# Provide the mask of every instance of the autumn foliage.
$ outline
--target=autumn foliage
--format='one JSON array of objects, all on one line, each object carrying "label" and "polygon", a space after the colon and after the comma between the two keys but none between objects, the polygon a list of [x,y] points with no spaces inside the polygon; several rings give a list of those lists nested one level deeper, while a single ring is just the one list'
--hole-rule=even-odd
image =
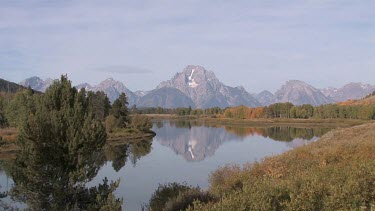
[{"label": "autumn foliage", "polygon": [[264,116],[264,108],[262,107],[252,108],[244,106],[237,106],[239,107],[227,108],[225,111],[224,116],[228,118],[243,119],[251,119],[260,118]]}]

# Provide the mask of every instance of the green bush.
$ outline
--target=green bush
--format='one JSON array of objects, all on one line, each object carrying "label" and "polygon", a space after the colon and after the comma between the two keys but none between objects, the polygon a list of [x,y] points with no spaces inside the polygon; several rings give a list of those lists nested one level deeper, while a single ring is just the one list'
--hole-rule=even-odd
[{"label": "green bush", "polygon": [[167,204],[171,199],[175,199],[179,195],[188,191],[194,190],[199,191],[199,189],[194,187],[183,184],[176,183],[174,182],[175,183],[161,184],[160,184],[156,191],[153,194],[149,202],[149,204],[150,210],[155,211],[160,211],[165,210]]},{"label": "green bush", "polygon": [[216,201],[216,198],[207,192],[204,192],[198,189],[193,189],[182,192],[177,196],[178,197],[172,198],[166,203],[165,208],[166,211],[174,211],[185,210],[191,206],[192,206],[194,202],[198,201],[202,203],[206,203],[214,201]]}]

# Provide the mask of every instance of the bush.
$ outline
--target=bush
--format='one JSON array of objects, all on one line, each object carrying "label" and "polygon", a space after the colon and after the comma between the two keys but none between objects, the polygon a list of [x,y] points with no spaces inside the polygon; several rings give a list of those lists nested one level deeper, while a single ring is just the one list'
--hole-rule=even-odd
[{"label": "bush", "polygon": [[118,120],[112,115],[108,115],[110,116],[106,117],[105,124],[107,134],[108,133],[112,133],[115,128],[116,128],[118,123],[117,124]]},{"label": "bush", "polygon": [[0,128],[3,127],[5,127],[7,124],[7,122],[4,115],[2,115],[4,114],[0,112]]},{"label": "bush", "polygon": [[151,129],[152,125],[150,121],[150,118],[146,116],[138,114],[136,114],[131,118],[131,122],[130,127],[135,128],[133,129],[138,129],[142,131],[149,131]]},{"label": "bush", "polygon": [[193,190],[188,190],[184,192],[181,192],[177,197],[173,198],[172,198],[166,203],[165,208],[166,211],[174,211],[185,210],[191,206],[192,206],[194,202],[198,201],[201,203],[206,203],[214,201],[216,201],[216,198],[211,195],[207,192],[202,192],[201,190],[197,189],[191,189]]},{"label": "bush", "polygon": [[171,201],[170,200],[175,198],[181,194],[188,191],[195,190],[199,190],[198,188],[194,188],[194,187],[183,184],[176,183],[174,182],[175,183],[161,184],[160,184],[156,191],[153,194],[149,202],[149,204],[150,210],[155,211],[161,211],[165,209],[166,207],[167,202]]}]

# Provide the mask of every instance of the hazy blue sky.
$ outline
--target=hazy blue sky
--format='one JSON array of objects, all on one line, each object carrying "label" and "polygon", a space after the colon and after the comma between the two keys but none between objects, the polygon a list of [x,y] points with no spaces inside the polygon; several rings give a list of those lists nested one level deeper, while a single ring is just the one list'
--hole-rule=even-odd
[{"label": "hazy blue sky", "polygon": [[98,1],[92,0],[66,1],[0,0],[0,77],[17,82],[34,75],[55,78],[66,72],[75,84],[86,82],[95,84],[108,77],[120,80],[131,90],[152,89],[161,81],[169,79],[188,64],[199,64],[215,72],[218,78],[225,83],[232,86],[243,85],[249,92],[257,92],[266,89],[273,91],[289,79],[301,79],[319,88],[329,86],[340,86],[347,82],[354,81],[375,84],[375,1],[371,0],[284,0],[204,1],[200,0],[142,1]]}]

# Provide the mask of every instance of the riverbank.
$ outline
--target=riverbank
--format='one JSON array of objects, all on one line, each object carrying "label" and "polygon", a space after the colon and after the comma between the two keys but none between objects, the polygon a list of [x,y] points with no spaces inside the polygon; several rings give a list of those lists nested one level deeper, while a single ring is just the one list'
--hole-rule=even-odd
[{"label": "riverbank", "polygon": [[210,177],[210,186],[208,193],[215,196],[218,200],[206,204],[198,203],[193,210],[315,210],[371,210],[375,208],[375,123],[372,123],[343,129],[337,129],[328,133],[312,144],[294,149],[280,155],[267,158],[260,163],[248,164],[242,167],[236,166],[229,166],[216,170]]},{"label": "riverbank", "polygon": [[278,126],[306,127],[350,127],[358,125],[366,124],[375,122],[374,120],[368,120],[346,119],[290,119],[282,118],[268,119],[264,118],[254,119],[238,119],[220,118],[216,118],[204,116],[183,116],[164,114],[148,114],[147,116],[154,120],[186,120],[203,121],[209,123],[219,123],[223,125],[234,125],[253,126],[257,127]]},{"label": "riverbank", "polygon": [[[135,129],[127,129],[117,129],[112,133],[107,134],[107,144],[115,145],[119,144],[130,143],[136,143],[140,141],[145,140],[151,139],[157,134],[151,130],[147,131],[142,131]],[[18,134],[18,130],[15,128],[0,128],[0,160],[12,160],[16,158],[16,155],[19,150],[18,146],[16,145],[16,141]]]},{"label": "riverbank", "polygon": [[154,137],[156,134],[155,132],[150,130],[146,131],[142,131],[137,129],[127,128],[123,129],[115,129],[111,134],[110,132],[107,136],[107,142],[125,141],[123,140],[125,140],[129,142],[136,142],[139,140],[149,139]]}]

